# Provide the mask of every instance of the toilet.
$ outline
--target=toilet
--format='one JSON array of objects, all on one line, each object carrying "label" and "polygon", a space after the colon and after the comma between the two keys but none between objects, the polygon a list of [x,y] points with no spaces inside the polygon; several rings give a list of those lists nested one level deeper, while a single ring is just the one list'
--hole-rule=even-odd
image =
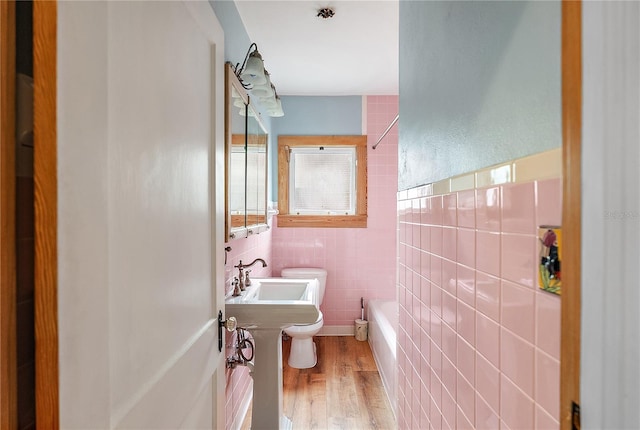
[{"label": "toilet", "polygon": [[[288,363],[290,367],[301,369],[311,368],[315,366],[317,362],[316,347],[312,337],[319,332],[323,325],[323,315],[319,308],[319,317],[315,323],[307,324],[295,325],[285,328],[284,332],[292,338],[290,354],[288,359]],[[319,284],[318,299],[318,308],[322,303],[326,287],[327,270],[320,268],[284,268],[281,273],[281,277],[286,278],[311,279],[317,279]]]}]

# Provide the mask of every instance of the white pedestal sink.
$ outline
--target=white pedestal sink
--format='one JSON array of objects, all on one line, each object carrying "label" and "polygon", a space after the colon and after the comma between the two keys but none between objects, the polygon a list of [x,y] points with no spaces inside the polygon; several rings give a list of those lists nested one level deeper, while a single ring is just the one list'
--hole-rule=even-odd
[{"label": "white pedestal sink", "polygon": [[239,327],[247,328],[253,336],[255,345],[254,366],[252,373],[253,382],[252,430],[291,429],[291,421],[283,415],[282,349],[281,340],[282,329],[295,324],[305,324],[314,323],[318,317],[318,280],[271,278],[253,279],[252,284],[239,297],[228,297],[225,302],[225,310],[227,317],[235,316]]}]

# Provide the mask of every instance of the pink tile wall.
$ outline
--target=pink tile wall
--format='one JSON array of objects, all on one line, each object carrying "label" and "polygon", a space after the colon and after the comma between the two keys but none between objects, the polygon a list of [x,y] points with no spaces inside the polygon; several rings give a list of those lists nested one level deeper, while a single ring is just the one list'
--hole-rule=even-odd
[{"label": "pink tile wall", "polygon": [[[225,277],[226,281],[225,294],[230,294],[232,291],[231,280],[238,275],[238,270],[233,267],[238,264],[241,259],[245,265],[251,262],[256,258],[263,258],[269,265],[263,269],[259,263],[250,268],[252,277],[266,277],[271,276],[272,268],[272,235],[271,230],[257,235],[232,241],[224,244],[232,249],[227,255],[227,262],[225,266]],[[243,366],[239,366],[234,369],[226,369],[226,388],[225,392],[226,406],[226,428],[231,429],[234,419],[239,416],[242,403],[252,388],[252,380],[249,375],[248,368]],[[227,333],[226,340],[226,357],[232,356],[234,352],[233,347],[235,340],[235,333]]]},{"label": "pink tile wall", "polygon": [[241,260],[245,265],[250,263],[257,258],[263,258],[267,263],[267,267],[263,268],[261,264],[257,263],[249,269],[251,277],[266,277],[271,276],[273,270],[272,245],[272,229],[257,235],[253,235],[246,238],[232,241],[225,244],[225,246],[231,247],[231,251],[227,253],[227,258],[225,266],[225,280],[226,278],[225,294],[230,294],[232,290],[231,280],[239,275],[238,269],[234,268]]},{"label": "pink tile wall", "polygon": [[399,429],[558,429],[559,414],[560,298],[537,288],[537,225],[561,225],[561,181],[556,179],[452,193],[442,196],[424,197],[423,187],[399,193],[397,203],[399,245],[398,294],[400,305],[400,321],[398,337],[399,388],[398,411]]},{"label": "pink tile wall", "polygon": [[368,217],[367,228],[273,228],[273,273],[277,275],[284,267],[322,267],[328,270],[327,286],[324,301],[321,307],[324,316],[325,326],[336,326],[353,325],[355,319],[360,318],[360,298],[364,297],[366,301],[376,298],[396,299],[396,214],[398,163],[397,146],[398,138],[397,127],[395,125],[375,150],[371,148],[398,113],[398,96],[367,96],[368,173]]}]

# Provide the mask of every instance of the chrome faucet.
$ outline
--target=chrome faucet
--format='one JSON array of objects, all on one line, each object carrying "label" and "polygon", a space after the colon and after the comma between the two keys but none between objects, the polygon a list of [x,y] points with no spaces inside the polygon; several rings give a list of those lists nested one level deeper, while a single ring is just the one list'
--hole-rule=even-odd
[{"label": "chrome faucet", "polygon": [[234,287],[232,295],[234,297],[240,296],[241,295],[241,291],[239,287],[239,281],[237,277],[234,277],[232,283],[233,287]]},{"label": "chrome faucet", "polygon": [[246,286],[245,281],[245,274],[244,269],[248,268],[252,266],[258,262],[262,262],[262,267],[267,267],[267,263],[261,258],[256,258],[254,261],[247,265],[243,265],[242,260],[240,260],[238,265],[234,266],[235,268],[239,269],[238,284],[238,288],[242,291],[244,291]]}]

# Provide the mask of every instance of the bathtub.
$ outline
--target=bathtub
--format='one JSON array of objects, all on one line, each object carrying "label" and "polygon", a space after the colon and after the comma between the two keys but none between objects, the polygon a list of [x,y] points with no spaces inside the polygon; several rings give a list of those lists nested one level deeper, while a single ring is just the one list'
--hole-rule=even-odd
[{"label": "bathtub", "polygon": [[369,341],[377,367],[378,367],[381,378],[394,413],[396,417],[397,381],[396,340],[396,334],[398,323],[398,302],[389,300],[372,300],[368,302]]}]

